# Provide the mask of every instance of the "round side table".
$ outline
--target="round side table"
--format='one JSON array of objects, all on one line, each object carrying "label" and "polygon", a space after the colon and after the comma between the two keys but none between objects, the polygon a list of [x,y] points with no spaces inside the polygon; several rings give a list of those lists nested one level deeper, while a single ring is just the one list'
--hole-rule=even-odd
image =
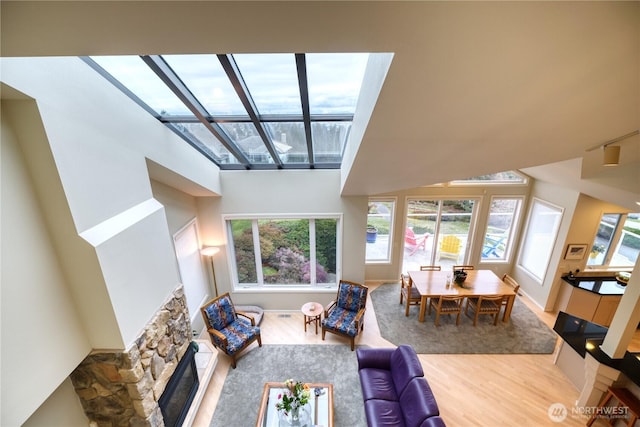
[{"label": "round side table", "polygon": [[307,330],[307,325],[313,323],[315,324],[315,331],[318,335],[318,325],[320,324],[321,316],[323,310],[323,306],[316,302],[308,302],[302,306],[301,310],[304,316],[304,323],[305,333]]}]

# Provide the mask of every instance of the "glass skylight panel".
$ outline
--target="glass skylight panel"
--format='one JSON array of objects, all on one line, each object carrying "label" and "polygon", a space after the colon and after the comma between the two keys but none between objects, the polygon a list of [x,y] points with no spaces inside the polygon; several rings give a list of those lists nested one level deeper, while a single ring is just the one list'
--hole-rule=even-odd
[{"label": "glass skylight panel", "polygon": [[251,163],[264,164],[275,163],[263,141],[259,135],[255,127],[252,123],[219,123],[225,132],[238,147]]},{"label": "glass skylight panel", "polygon": [[364,75],[369,54],[365,53],[324,53],[320,54],[306,54],[307,75],[309,90],[310,114],[354,114]]},{"label": "glass skylight panel", "polygon": [[113,77],[126,87],[159,115],[185,115],[194,116],[191,112],[180,100],[160,79],[144,62],[139,56],[95,56],[90,58],[103,68]]},{"label": "glass skylight panel", "polygon": [[311,122],[312,137],[314,142],[314,154],[316,163],[340,163],[341,161],[345,143],[351,127],[351,122]]},{"label": "glass skylight panel", "polygon": [[[200,54],[149,56],[98,56],[90,58],[104,70],[106,76],[138,102],[144,103],[157,118],[223,169],[239,169],[238,164],[250,169],[252,164],[267,169],[285,164],[293,168],[302,168],[317,164],[332,168],[340,167],[345,146],[351,127],[369,56],[365,53],[263,54],[243,54],[230,55]],[[191,101],[195,99],[204,109],[203,114],[194,115],[180,99]],[[305,64],[307,80],[299,83],[297,64]],[[266,132],[266,142],[256,128],[258,120]],[[311,124],[311,141],[306,140],[305,123]],[[256,109],[256,118],[245,107],[245,100]],[[307,100],[309,104],[309,115],[303,115],[302,106]],[[308,95],[308,100],[301,99],[301,85]],[[166,75],[166,84],[153,70]],[[276,158],[271,157],[270,146],[274,150]],[[311,146],[313,158],[308,157]]]},{"label": "glass skylight panel", "polygon": [[175,126],[184,132],[202,143],[219,164],[237,164],[238,162],[234,155],[201,123],[176,123]]},{"label": "glass skylight panel", "polygon": [[527,178],[515,171],[505,171],[486,175],[471,177],[465,179],[452,181],[451,184],[466,184],[464,185],[475,184],[487,185],[494,184],[527,184]]},{"label": "glass skylight panel", "polygon": [[247,116],[247,112],[241,102],[219,61],[216,55],[163,55],[164,59],[206,109],[211,116],[227,116],[232,115]]},{"label": "glass skylight panel", "polygon": [[274,145],[281,159],[285,163],[309,163],[308,152],[304,124],[301,122],[266,122],[265,125],[272,137]]},{"label": "glass skylight panel", "polygon": [[257,108],[260,115],[278,114],[282,115],[286,114],[301,115],[302,111],[295,58],[294,54],[234,54],[233,56]]}]

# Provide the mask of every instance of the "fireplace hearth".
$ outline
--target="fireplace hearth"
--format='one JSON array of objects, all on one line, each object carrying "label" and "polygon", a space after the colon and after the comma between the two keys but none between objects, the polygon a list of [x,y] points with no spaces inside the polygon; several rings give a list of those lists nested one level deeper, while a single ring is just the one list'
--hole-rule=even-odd
[{"label": "fireplace hearth", "polygon": [[195,355],[198,351],[198,347],[196,343],[192,342],[174,372],[158,402],[164,419],[165,427],[176,427],[181,426],[186,416],[197,391],[199,384]]},{"label": "fireplace hearth", "polygon": [[[92,424],[98,427],[126,426],[131,427],[172,427],[183,416],[181,407],[173,421],[165,422],[159,401],[170,383],[177,377],[174,392],[188,387],[187,399],[182,399],[184,404],[193,399],[191,387],[198,388],[198,377],[195,368],[194,353],[198,345],[190,341],[192,337],[190,320],[183,288],[181,284],[158,310],[132,344],[125,351],[111,350],[94,350],[81,363],[70,376],[85,413]],[[172,411],[174,403],[172,397],[167,407]],[[182,375],[174,375],[179,368]]]}]

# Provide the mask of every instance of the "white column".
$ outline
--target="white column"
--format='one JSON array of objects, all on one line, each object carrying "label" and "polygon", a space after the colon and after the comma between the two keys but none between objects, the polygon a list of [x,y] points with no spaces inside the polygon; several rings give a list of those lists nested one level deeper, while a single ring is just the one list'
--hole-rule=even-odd
[{"label": "white column", "polygon": [[601,348],[604,352],[612,358],[618,359],[623,357],[640,321],[640,257],[636,262],[636,264],[612,321]]}]

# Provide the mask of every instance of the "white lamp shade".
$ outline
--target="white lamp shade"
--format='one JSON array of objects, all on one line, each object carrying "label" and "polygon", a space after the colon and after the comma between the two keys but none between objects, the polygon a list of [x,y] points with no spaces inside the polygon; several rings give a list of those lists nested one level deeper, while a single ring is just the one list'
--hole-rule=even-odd
[{"label": "white lamp shade", "polygon": [[210,246],[209,247],[205,247],[201,249],[201,253],[202,255],[211,257],[215,255],[219,252],[220,252],[220,247]]}]

